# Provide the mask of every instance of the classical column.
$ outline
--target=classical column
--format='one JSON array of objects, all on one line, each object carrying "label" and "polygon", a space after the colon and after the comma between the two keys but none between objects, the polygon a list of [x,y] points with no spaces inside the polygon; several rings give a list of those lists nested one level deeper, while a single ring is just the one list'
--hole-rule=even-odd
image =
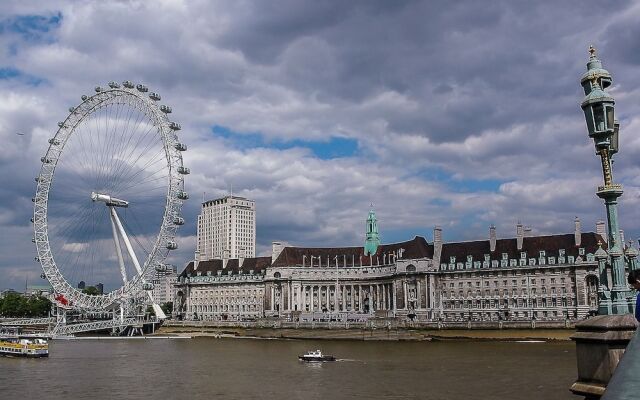
[{"label": "classical column", "polygon": [[390,292],[391,298],[391,310],[393,311],[394,315],[395,316],[397,304],[396,303],[396,280],[394,279],[391,286],[391,294]]},{"label": "classical column", "polygon": [[288,286],[288,310],[291,311],[294,309],[293,304],[293,297],[294,299],[293,292],[293,284],[290,280]]},{"label": "classical column", "polygon": [[355,292],[354,285],[350,285],[350,301],[349,299],[350,305],[350,311],[352,311],[352,313],[355,309]]},{"label": "classical column", "polygon": [[416,280],[416,309],[420,309],[422,308],[421,297],[421,282],[418,280]]},{"label": "classical column", "polygon": [[275,289],[273,285],[271,285],[270,290],[270,297],[271,301],[270,308],[271,311],[275,310]]},{"label": "classical column", "polygon": [[341,307],[342,311],[346,311],[346,288],[343,284],[343,286],[341,286],[342,295],[341,300]]},{"label": "classical column", "polygon": [[408,311],[408,293],[407,288],[408,286],[406,281],[403,281],[403,285],[404,303],[404,309],[407,309]]}]

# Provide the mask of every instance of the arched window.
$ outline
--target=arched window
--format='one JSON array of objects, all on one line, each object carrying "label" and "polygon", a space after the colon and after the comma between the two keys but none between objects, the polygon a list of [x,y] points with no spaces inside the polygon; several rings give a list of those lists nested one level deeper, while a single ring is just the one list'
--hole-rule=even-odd
[{"label": "arched window", "polygon": [[406,272],[414,272],[416,271],[416,267],[413,265],[411,264],[406,267]]}]

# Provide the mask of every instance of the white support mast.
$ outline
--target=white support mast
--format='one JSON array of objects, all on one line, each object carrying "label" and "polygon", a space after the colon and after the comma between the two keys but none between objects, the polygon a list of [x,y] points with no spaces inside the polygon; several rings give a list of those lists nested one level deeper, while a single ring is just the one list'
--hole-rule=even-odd
[{"label": "white support mast", "polygon": [[[115,198],[108,195],[92,192],[91,197],[93,201],[100,201],[105,202],[109,209],[112,225],[115,224],[114,237],[118,254],[121,271],[123,275],[123,279],[126,280],[126,272],[124,268],[124,263],[120,249],[119,239],[117,236],[118,232],[124,243],[129,256],[132,261],[137,272],[141,280],[143,285],[146,283],[142,269],[130,241],[116,212],[115,207],[120,207],[127,208],[129,203],[127,201]],[[150,290],[145,290],[145,291],[151,302],[157,318],[162,319],[166,319],[166,316],[159,305],[154,301],[153,296]]]}]

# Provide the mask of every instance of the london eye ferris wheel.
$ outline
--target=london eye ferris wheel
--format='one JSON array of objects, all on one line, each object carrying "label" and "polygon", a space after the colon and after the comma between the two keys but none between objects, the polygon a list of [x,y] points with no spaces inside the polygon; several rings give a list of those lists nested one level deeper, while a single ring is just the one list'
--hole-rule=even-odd
[{"label": "london eye ferris wheel", "polygon": [[[112,81],[106,88],[96,87],[93,96],[83,96],[80,104],[69,109],[69,114],[51,139],[38,176],[33,218],[37,259],[41,264],[46,278],[52,286],[59,304],[86,311],[112,310],[140,299],[152,304],[157,316],[163,318],[164,314],[152,297],[154,272],[166,270],[165,260],[170,251],[178,248],[175,239],[177,227],[185,223],[180,210],[188,196],[184,189],[184,176],[190,172],[183,164],[182,153],[187,147],[177,139],[180,125],[169,120],[170,107],[159,104],[161,97],[143,85],[125,81],[121,85]],[[101,294],[87,294],[81,288],[80,281],[87,284],[104,283],[109,290]]]}]

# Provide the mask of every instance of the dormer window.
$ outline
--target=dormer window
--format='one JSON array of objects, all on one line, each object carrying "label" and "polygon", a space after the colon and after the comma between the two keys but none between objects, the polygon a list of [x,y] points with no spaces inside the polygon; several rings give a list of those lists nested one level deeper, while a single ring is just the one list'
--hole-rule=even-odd
[{"label": "dormer window", "polygon": [[542,258],[546,257],[546,253],[544,250],[539,252],[539,257]]},{"label": "dormer window", "polygon": [[521,252],[520,254],[520,258],[522,259],[526,259],[527,257],[527,256],[526,252]]},{"label": "dormer window", "polygon": [[450,256],[450,264],[455,264],[456,258],[455,256]]},{"label": "dormer window", "polygon": [[565,249],[559,249],[559,257],[564,257],[565,255]]},{"label": "dormer window", "polygon": [[508,260],[508,253],[502,253],[502,260]]},{"label": "dormer window", "polygon": [[488,254],[484,254],[484,261],[489,262],[490,260],[490,255]]},{"label": "dormer window", "polygon": [[473,257],[472,255],[468,255],[467,258],[467,262],[472,262],[473,258]]},{"label": "dormer window", "polygon": [[585,254],[585,249],[582,247],[580,247],[579,250],[579,254],[580,256],[584,256]]}]

